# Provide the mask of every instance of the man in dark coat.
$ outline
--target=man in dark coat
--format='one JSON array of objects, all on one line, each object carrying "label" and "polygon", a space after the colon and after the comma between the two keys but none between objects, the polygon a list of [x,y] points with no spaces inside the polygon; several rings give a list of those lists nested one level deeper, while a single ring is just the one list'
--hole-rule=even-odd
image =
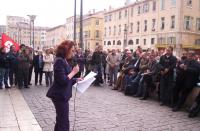
[{"label": "man in dark coat", "polygon": [[9,54],[10,58],[10,65],[9,76],[10,84],[11,86],[16,85],[17,85],[17,74],[18,66],[19,62],[17,58],[19,54],[18,53],[15,49],[15,46],[12,46],[11,45]]},{"label": "man in dark coat", "polygon": [[39,83],[41,86],[42,84],[42,79],[43,71],[44,63],[43,58],[42,51],[38,51],[38,55],[34,56],[33,61],[34,70],[35,74],[35,85],[37,85],[38,83],[38,74],[39,76]]},{"label": "man in dark coat", "polygon": [[8,85],[9,67],[10,69],[10,58],[8,54],[7,52],[6,54],[6,49],[4,48],[0,48],[0,89],[2,89],[3,83],[4,81],[5,88],[10,88],[10,86]]},{"label": "man in dark coat", "polygon": [[194,59],[195,57],[195,53],[193,51],[189,51],[188,53],[187,60],[182,64],[178,66],[182,69],[183,69],[184,74],[183,79],[183,83],[182,87],[183,86],[180,92],[180,96],[177,103],[173,109],[173,111],[178,111],[185,102],[188,96],[196,84],[198,80],[199,75],[200,67],[199,63]]},{"label": "man in dark coat", "polygon": [[174,70],[176,66],[176,58],[172,53],[173,49],[171,47],[167,47],[169,48],[166,48],[166,53],[162,56],[161,57],[159,62],[160,68],[161,66],[161,70],[160,87],[160,95],[161,105],[160,103],[161,107],[163,105],[167,105],[171,106],[173,98],[172,91],[173,93],[174,77]]}]

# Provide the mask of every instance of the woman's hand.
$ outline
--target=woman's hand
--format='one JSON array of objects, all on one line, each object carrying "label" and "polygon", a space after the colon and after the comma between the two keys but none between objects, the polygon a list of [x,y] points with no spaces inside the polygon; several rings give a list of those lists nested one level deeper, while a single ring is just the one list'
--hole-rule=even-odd
[{"label": "woman's hand", "polygon": [[77,74],[79,71],[79,66],[77,64],[74,68],[73,66],[73,70],[72,70],[74,74]]},{"label": "woman's hand", "polygon": [[80,81],[84,80],[83,79],[82,77],[78,78],[77,77],[77,82]]}]

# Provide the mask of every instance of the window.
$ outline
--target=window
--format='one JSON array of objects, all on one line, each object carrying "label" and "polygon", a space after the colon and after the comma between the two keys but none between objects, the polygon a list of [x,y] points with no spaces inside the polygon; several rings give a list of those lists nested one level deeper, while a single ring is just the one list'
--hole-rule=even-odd
[{"label": "window", "polygon": [[156,1],[153,1],[153,11],[156,11]]},{"label": "window", "polygon": [[133,40],[129,40],[128,45],[133,45]]},{"label": "window", "polygon": [[100,44],[97,42],[96,45],[97,46]]},{"label": "window", "polygon": [[109,27],[109,35],[111,35],[111,27]]},{"label": "window", "polygon": [[124,24],[124,31],[127,31],[127,24]]},{"label": "window", "polygon": [[148,31],[147,30],[147,20],[145,20],[144,23],[144,32]]},{"label": "window", "polygon": [[142,7],[138,6],[138,14],[140,14],[140,8]]},{"label": "window", "polygon": [[117,45],[121,45],[121,41],[119,41],[121,40],[117,41]]},{"label": "window", "polygon": [[104,45],[106,45],[106,41],[104,41]]},{"label": "window", "polygon": [[176,6],[176,0],[171,0],[171,4],[172,6]]},{"label": "window", "polygon": [[109,21],[112,21],[112,15],[110,13],[109,17]]},{"label": "window", "polygon": [[119,25],[119,28],[118,35],[122,34],[121,33],[121,25]]},{"label": "window", "polygon": [[176,44],[176,37],[168,37],[167,40],[167,44]]},{"label": "window", "polygon": [[197,31],[200,31],[200,18],[197,18],[196,21],[196,25]]},{"label": "window", "polygon": [[107,45],[111,45],[111,43],[112,42],[108,41]]},{"label": "window", "polygon": [[192,22],[193,18],[189,16],[185,16],[185,24],[184,22],[185,26],[184,24],[185,28],[184,26],[185,30],[191,30],[192,28]]},{"label": "window", "polygon": [[161,17],[161,30],[164,30],[165,26],[165,17]]},{"label": "window", "polygon": [[121,18],[121,10],[119,13],[119,21]]},{"label": "window", "polygon": [[99,25],[99,20],[96,20],[96,25]]},{"label": "window", "polygon": [[105,16],[104,19],[105,22],[107,22],[107,16]]},{"label": "window", "polygon": [[155,27],[156,19],[152,19],[152,31],[155,31]]},{"label": "window", "polygon": [[146,45],[146,39],[144,39],[144,45]]},{"label": "window", "polygon": [[137,32],[139,32],[140,24],[139,20],[137,23]]},{"label": "window", "polygon": [[161,10],[164,10],[165,8],[165,0],[160,0],[160,4]]},{"label": "window", "polygon": [[200,45],[200,39],[196,39],[195,42],[196,45]]},{"label": "window", "polygon": [[116,34],[116,26],[114,26],[114,32],[113,30],[114,33],[114,37]]},{"label": "window", "polygon": [[155,44],[155,38],[151,38],[151,45]]},{"label": "window", "polygon": [[106,34],[107,30],[105,27],[104,31],[104,35],[106,38]]},{"label": "window", "polygon": [[96,30],[96,38],[99,38],[99,30]]},{"label": "window", "polygon": [[171,16],[171,28],[174,29],[175,27],[175,16]]},{"label": "window", "polygon": [[115,40],[113,40],[113,45],[115,45]]},{"label": "window", "polygon": [[132,6],[131,11],[131,17],[133,17],[134,9]]},{"label": "window", "polygon": [[158,39],[158,43],[161,44],[166,44],[166,38],[162,37],[161,37],[159,38]]},{"label": "window", "polygon": [[139,39],[136,39],[136,43],[138,46],[139,42]]},{"label": "window", "polygon": [[149,3],[145,3],[143,6],[143,13],[147,13],[149,10]]},{"label": "window", "polygon": [[126,19],[127,15],[127,10],[125,10],[124,18],[125,17]]},{"label": "window", "polygon": [[130,26],[130,33],[134,32],[133,31],[133,23],[131,23]]},{"label": "window", "polygon": [[187,0],[187,6],[192,6],[192,0]]}]

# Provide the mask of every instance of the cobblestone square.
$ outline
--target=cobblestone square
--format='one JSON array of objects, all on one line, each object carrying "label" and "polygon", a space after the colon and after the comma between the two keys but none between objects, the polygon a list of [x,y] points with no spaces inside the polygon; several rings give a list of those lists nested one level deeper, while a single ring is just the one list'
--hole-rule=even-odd
[{"label": "cobblestone square", "polygon": [[[194,118],[191,119],[187,117],[188,113],[184,111],[176,112],[172,112],[170,107],[163,106],[159,106],[159,103],[155,100],[151,100],[142,101],[136,98],[130,96],[126,96],[120,92],[111,90],[109,87],[106,86],[102,87],[91,87],[83,94],[77,93],[76,102],[76,125],[75,130],[78,131],[200,131],[200,117]],[[36,87],[32,86],[31,89],[23,89],[22,92],[24,97],[32,111],[38,122],[44,131],[53,131],[54,126],[55,122],[55,110],[51,100],[46,97],[47,87],[43,87],[39,86]],[[71,131],[73,128],[74,115],[74,90],[73,92],[73,97],[70,102],[70,121]]]}]

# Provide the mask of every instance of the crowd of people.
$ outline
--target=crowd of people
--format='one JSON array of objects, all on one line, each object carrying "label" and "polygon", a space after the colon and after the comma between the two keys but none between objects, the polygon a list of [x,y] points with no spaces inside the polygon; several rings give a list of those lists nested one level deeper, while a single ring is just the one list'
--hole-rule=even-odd
[{"label": "crowd of people", "polygon": [[[104,51],[102,46],[98,46],[93,52],[88,49],[84,53],[80,48],[76,48],[76,52],[72,59],[68,60],[72,67],[78,64],[80,68],[79,73],[74,77],[82,77],[86,75],[91,71],[93,71],[97,73],[96,79],[93,86],[101,87],[103,83],[107,83],[113,90],[117,90],[124,93],[126,95],[137,97],[141,100],[145,100],[151,96],[152,92],[156,92],[161,106],[168,106],[172,108],[172,111],[179,111],[184,104],[188,96],[199,81],[200,67],[199,56],[192,51],[183,52],[182,58],[176,57],[173,53],[173,48],[169,47],[164,50],[156,51],[150,49],[146,50],[143,50],[139,47],[134,51],[126,49],[122,52],[119,50],[111,49],[113,50]],[[42,85],[42,78],[45,73],[45,82],[47,87],[50,87],[53,83],[53,67],[55,55],[55,50],[51,48],[44,51],[41,50],[35,51],[25,45],[21,45],[19,51],[16,51],[14,46],[11,46],[10,50],[7,54],[5,48],[0,48],[0,89],[3,89],[3,83],[7,89],[16,86],[20,89],[23,87],[28,89],[31,84],[32,74],[34,68],[35,75],[34,84],[36,85]],[[189,111],[189,117],[195,117],[200,111],[200,92]]]}]

